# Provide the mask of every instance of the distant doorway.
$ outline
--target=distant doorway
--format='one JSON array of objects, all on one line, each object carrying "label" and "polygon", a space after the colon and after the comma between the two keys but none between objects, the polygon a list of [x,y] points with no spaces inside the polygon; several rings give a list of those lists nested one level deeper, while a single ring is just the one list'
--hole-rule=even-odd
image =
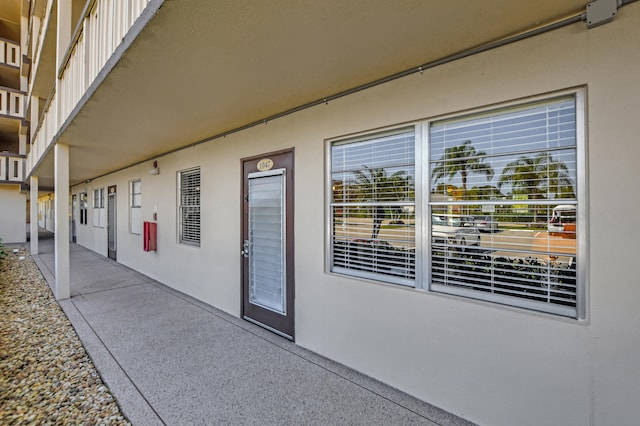
[{"label": "distant doorway", "polygon": [[114,185],[108,187],[108,207],[107,214],[108,248],[108,257],[114,260],[117,260],[116,251],[117,220],[116,215],[116,186]]}]

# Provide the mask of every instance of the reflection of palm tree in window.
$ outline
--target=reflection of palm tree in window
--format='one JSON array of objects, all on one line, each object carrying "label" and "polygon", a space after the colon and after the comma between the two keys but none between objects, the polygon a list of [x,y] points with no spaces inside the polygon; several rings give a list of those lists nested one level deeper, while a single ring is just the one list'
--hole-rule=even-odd
[{"label": "reflection of palm tree in window", "polygon": [[[541,153],[534,157],[522,156],[506,165],[498,181],[499,188],[506,184],[511,184],[513,194],[527,195],[532,199],[551,199],[555,198],[566,199],[575,198],[574,187],[569,175],[569,170],[564,162],[555,160],[549,153]],[[537,220],[537,208],[534,208],[534,221]]]},{"label": "reflection of palm tree in window", "polygon": [[492,166],[484,162],[487,154],[483,151],[477,151],[470,140],[468,140],[459,145],[446,148],[444,154],[440,160],[434,164],[431,175],[434,184],[443,178],[453,179],[459,172],[461,176],[462,186],[462,200],[466,199],[468,175],[472,173],[484,175],[489,182],[493,177],[494,173]]},{"label": "reflection of palm tree in window", "polygon": [[373,223],[371,238],[376,239],[379,233],[381,225],[389,208],[393,209],[393,207],[385,206],[384,203],[393,202],[406,201],[412,199],[413,190],[413,186],[410,178],[404,170],[398,171],[388,175],[384,168],[371,168],[363,165],[363,170],[354,171],[356,179],[355,186],[358,196],[360,202],[372,203],[371,208]]}]

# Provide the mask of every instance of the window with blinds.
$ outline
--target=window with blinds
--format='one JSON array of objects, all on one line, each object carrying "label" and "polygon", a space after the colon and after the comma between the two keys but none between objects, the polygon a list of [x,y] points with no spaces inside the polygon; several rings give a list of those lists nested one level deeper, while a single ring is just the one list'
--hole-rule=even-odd
[{"label": "window with blinds", "polygon": [[102,188],[94,190],[93,204],[93,208],[96,209],[103,208],[104,206],[104,188]]},{"label": "window with blinds", "polygon": [[130,182],[130,232],[133,234],[142,234],[143,223],[142,218],[141,209],[141,180],[135,180]]},{"label": "window with blinds", "polygon": [[[584,201],[586,194],[584,131],[584,93],[578,90],[546,98],[441,120],[426,120],[406,129],[335,142],[329,145],[330,165],[327,184],[330,189],[328,222],[329,270],[333,272],[412,286],[428,291],[446,293],[575,318],[585,318],[585,272],[580,247],[586,243]],[[423,129],[418,140],[414,128]]]},{"label": "window with blinds", "polygon": [[[578,198],[576,98],[570,96],[561,98],[444,121],[429,123],[429,160],[431,187],[428,194],[431,217],[430,289],[574,317],[577,313],[577,242],[579,238],[577,224]],[[472,222],[461,223],[468,217]]]},{"label": "window with blinds", "polygon": [[178,172],[178,196],[179,204],[178,208],[179,230],[179,242],[184,244],[197,245],[199,246],[201,237],[200,232],[200,167]]},{"label": "window with blinds", "polygon": [[93,191],[93,226],[98,227],[104,227],[105,225],[104,195],[104,188],[100,188]]},{"label": "window with blinds", "polygon": [[378,134],[362,139],[338,142],[331,145],[331,197],[330,204],[331,226],[331,271],[414,286],[415,272],[415,132],[412,128],[385,134]]}]

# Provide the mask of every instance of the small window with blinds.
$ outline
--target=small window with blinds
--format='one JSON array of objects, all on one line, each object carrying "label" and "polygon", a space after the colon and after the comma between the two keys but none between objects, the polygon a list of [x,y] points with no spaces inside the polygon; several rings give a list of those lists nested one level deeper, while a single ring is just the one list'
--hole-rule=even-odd
[{"label": "small window with blinds", "polygon": [[142,218],[141,209],[142,211],[142,192],[141,194],[142,188],[141,180],[135,180],[130,182],[130,232],[133,234],[142,234],[143,223]]},{"label": "small window with blinds", "polygon": [[93,227],[105,227],[105,220],[104,197],[104,188],[100,188],[93,191]]},{"label": "small window with blinds", "polygon": [[413,128],[387,133],[376,134],[364,138],[333,143],[330,148],[331,186],[330,213],[330,268],[334,272],[413,286],[415,279],[415,133]]},{"label": "small window with blinds", "polygon": [[579,180],[580,157],[579,122],[582,118],[577,107],[577,94],[448,120],[429,123],[428,148],[430,186],[428,196],[430,210],[431,248],[428,285],[430,290],[474,298],[572,317],[582,317],[581,288],[578,284],[578,268],[582,260],[578,255],[578,244],[582,239],[581,231],[579,193],[586,183]]},{"label": "small window with blinds", "polygon": [[200,228],[201,223],[200,220],[200,167],[178,172],[178,198],[179,202],[178,209],[178,231],[180,243],[199,246],[201,241]]}]

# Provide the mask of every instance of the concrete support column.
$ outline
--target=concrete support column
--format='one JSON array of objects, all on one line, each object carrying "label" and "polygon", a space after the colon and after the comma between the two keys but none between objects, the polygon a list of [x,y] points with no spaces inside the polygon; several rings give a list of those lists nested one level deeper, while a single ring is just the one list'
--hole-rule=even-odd
[{"label": "concrete support column", "polygon": [[70,254],[69,231],[69,149],[68,145],[57,143],[54,148],[55,160],[54,158],[55,190],[55,279],[56,283],[55,290],[55,297],[59,300],[70,298]]},{"label": "concrete support column", "polygon": [[31,255],[35,255],[39,253],[39,249],[38,245],[39,241],[38,236],[38,232],[39,228],[38,223],[38,188],[39,184],[37,176],[31,176],[30,179],[30,251]]}]

